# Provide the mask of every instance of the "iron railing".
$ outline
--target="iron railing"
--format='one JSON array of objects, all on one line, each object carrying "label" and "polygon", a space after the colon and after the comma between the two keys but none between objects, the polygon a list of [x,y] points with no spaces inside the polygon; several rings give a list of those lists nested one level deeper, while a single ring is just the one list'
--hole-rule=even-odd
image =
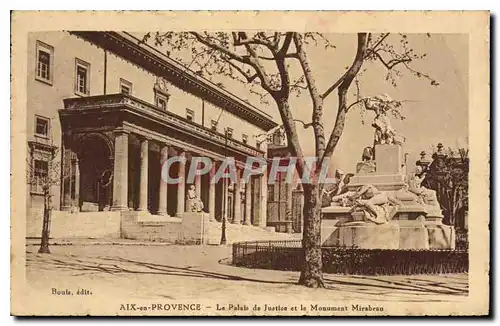
[{"label": "iron railing", "polygon": [[[327,273],[354,275],[395,275],[428,274],[460,273],[467,272],[469,264],[468,254],[467,250],[406,250],[384,249],[366,249],[343,247],[322,247],[323,271]],[[241,267],[296,271],[300,271],[303,265],[304,257],[301,240],[285,240],[283,241],[263,241],[241,242],[233,244],[233,264]]]}]

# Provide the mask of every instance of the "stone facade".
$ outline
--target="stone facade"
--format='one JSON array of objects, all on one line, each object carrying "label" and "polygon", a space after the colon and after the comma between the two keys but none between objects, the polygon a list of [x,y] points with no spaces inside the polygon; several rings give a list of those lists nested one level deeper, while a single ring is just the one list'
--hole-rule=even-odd
[{"label": "stone facade", "polygon": [[[167,222],[176,224],[168,219],[183,217],[186,212],[186,178],[191,158],[195,156],[209,157],[215,166],[227,156],[234,156],[239,169],[243,169],[247,156],[266,156],[267,144],[257,141],[255,135],[264,133],[277,125],[270,116],[234,95],[204,79],[147,45],[139,44],[138,39],[128,33],[104,32],[49,32],[29,34],[29,66],[28,72],[28,134],[33,167],[36,163],[31,152],[56,148],[61,166],[60,182],[53,187],[52,203],[56,211],[74,211],[87,214],[103,212],[123,212],[124,219],[128,220],[132,211],[140,212],[143,219],[154,221],[160,216]],[[221,219],[223,212],[231,212],[228,221],[266,227],[266,175],[254,176],[249,187],[210,183],[208,177],[196,178],[195,187],[210,220]],[[171,156],[185,157],[187,165],[179,164],[171,172],[182,180],[178,185],[171,185],[162,181],[161,170],[163,163]],[[28,185],[28,211],[38,212],[42,206],[41,194]],[[40,81],[41,61],[47,51],[50,56],[49,64],[50,78]],[[231,137],[225,140],[224,130],[233,129]],[[34,223],[33,214],[28,214],[28,224]],[[233,200],[223,200],[223,193]],[[72,219],[79,214],[71,214],[66,217]],[[45,130],[39,126],[46,121]],[[223,202],[232,207],[222,207]]]}]

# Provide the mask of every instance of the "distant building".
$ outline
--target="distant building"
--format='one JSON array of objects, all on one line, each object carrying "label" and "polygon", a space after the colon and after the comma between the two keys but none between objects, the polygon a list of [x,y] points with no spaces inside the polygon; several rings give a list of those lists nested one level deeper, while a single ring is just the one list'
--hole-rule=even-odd
[{"label": "distant building", "polygon": [[[268,185],[267,204],[267,225],[275,228],[277,232],[297,233],[302,232],[303,220],[302,214],[303,204],[303,194],[300,183],[295,178],[293,183],[286,182],[287,172],[278,172],[274,183]],[[269,160],[274,159],[279,160],[281,166],[288,166],[290,162],[290,152],[287,145],[286,138],[283,130],[278,129],[268,136],[268,146],[267,155]]]},{"label": "distant building", "polygon": [[[181,216],[185,210],[186,184],[165,186],[161,181],[161,163],[172,155],[190,156],[207,156],[215,162],[222,160],[226,155],[235,157],[238,166],[242,169],[247,156],[267,157],[267,143],[258,143],[255,135],[264,133],[277,126],[269,115],[217,85],[210,82],[127,33],[121,32],[46,32],[29,34],[28,39],[27,125],[29,158],[34,176],[28,184],[28,235],[40,236],[40,211],[43,206],[43,199],[36,178],[49,173],[43,154],[58,149],[61,162],[60,183],[53,188],[53,204],[56,210],[90,212],[140,210],[159,215]],[[227,209],[231,221],[266,227],[267,184],[265,175],[253,178],[250,188],[246,191],[244,185],[234,185],[224,192],[222,182],[213,186],[208,181],[208,174],[195,182],[196,189],[212,219],[220,219],[223,208],[222,193],[228,194]],[[173,173],[184,174],[189,170],[178,167]],[[227,148],[224,133],[226,129],[228,133]],[[64,218],[76,218],[78,213]]]}]

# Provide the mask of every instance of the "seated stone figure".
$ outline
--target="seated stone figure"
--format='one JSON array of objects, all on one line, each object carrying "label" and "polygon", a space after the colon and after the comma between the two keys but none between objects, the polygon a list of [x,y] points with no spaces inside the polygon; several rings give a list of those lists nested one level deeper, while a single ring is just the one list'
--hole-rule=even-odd
[{"label": "seated stone figure", "polygon": [[204,205],[202,201],[197,196],[196,190],[194,185],[190,185],[187,196],[187,204],[188,212],[202,212],[204,208]]},{"label": "seated stone figure", "polygon": [[376,164],[374,160],[374,154],[373,147],[365,147],[362,154],[362,161],[357,163],[356,169],[356,173],[361,174],[366,174],[375,173],[376,171]]},{"label": "seated stone figure", "polygon": [[412,193],[418,196],[420,203],[427,205],[433,208],[433,211],[436,213],[441,214],[441,209],[439,203],[437,199],[436,191],[420,186],[425,177],[425,173],[421,166],[417,166],[414,172],[407,176],[407,190]]},{"label": "seated stone figure", "polygon": [[331,205],[332,197],[339,194],[344,190],[345,186],[345,180],[344,176],[345,174],[342,170],[338,169],[335,174],[335,182],[331,184],[325,186],[322,191],[322,195],[321,197],[322,203],[322,207],[327,207]]}]

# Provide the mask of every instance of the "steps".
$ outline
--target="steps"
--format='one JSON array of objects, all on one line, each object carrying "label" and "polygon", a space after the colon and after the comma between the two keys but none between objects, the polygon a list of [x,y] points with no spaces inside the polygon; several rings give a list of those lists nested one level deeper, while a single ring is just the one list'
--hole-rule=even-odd
[{"label": "steps", "polygon": [[[301,239],[301,233],[280,233],[258,227],[238,224],[226,223],[226,236],[227,244],[231,244],[235,242],[248,241],[273,240],[296,240]],[[209,238],[208,243],[213,245],[220,244],[222,229],[222,223],[214,221],[215,222],[209,222]]]}]

